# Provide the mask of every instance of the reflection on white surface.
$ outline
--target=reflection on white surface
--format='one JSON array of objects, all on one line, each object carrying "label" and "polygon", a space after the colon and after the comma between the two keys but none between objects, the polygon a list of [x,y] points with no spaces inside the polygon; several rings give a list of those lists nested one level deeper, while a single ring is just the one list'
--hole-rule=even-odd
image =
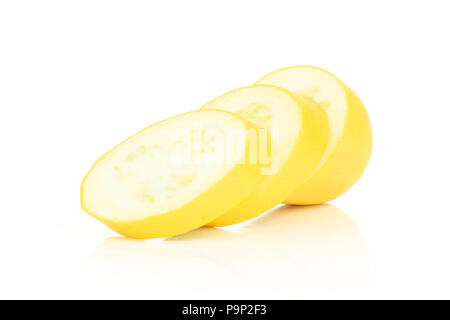
[{"label": "reflection on white surface", "polygon": [[147,290],[149,298],[161,297],[184,298],[232,298],[236,299],[245,298],[295,298],[351,296],[360,294],[368,273],[368,251],[366,243],[356,224],[343,212],[334,205],[322,205],[301,207],[291,206],[282,206],[233,232],[215,228],[202,228],[180,236],[160,241],[142,241],[123,238],[111,238],[104,241],[82,264],[82,269],[90,281],[119,290]]}]

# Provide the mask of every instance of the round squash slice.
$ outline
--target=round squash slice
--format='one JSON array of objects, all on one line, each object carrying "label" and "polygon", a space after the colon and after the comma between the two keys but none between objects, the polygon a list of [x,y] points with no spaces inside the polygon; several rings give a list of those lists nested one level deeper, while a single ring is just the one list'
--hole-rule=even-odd
[{"label": "round squash slice", "polygon": [[84,178],[81,188],[81,202],[84,210],[120,234],[135,238],[146,238],[167,237],[183,233],[204,225],[224,214],[253,193],[266,177],[262,174],[263,164],[247,162],[250,139],[240,139],[240,143],[225,144],[231,133],[233,137],[246,137],[249,131],[260,130],[257,126],[231,113],[217,110],[205,110],[192,112],[170,118],[148,127],[124,141],[99,159]]},{"label": "round squash slice", "polygon": [[224,226],[245,221],[265,212],[285,200],[304,181],[312,174],[322,156],[327,145],[328,133],[327,117],[324,111],[314,103],[306,99],[297,98],[287,90],[269,85],[257,85],[234,90],[209,102],[201,109],[218,109],[233,112],[248,120],[269,130],[271,134],[270,162],[271,166],[265,170],[266,177],[260,186],[253,191],[251,195],[225,214],[208,224],[212,226]]},{"label": "round squash slice", "polygon": [[[295,66],[278,70],[268,74],[255,83],[273,85],[287,89],[301,99],[308,98],[317,103],[327,114],[329,125],[329,132],[328,145],[322,159],[317,163],[317,167],[313,175],[305,183],[299,183],[297,190],[285,199],[285,203],[304,205],[323,203],[338,197],[354,185],[361,176],[370,158],[372,147],[372,132],[369,117],[363,104],[354,92],[335,76],[320,68],[308,66]],[[303,166],[300,161],[298,166]]]}]

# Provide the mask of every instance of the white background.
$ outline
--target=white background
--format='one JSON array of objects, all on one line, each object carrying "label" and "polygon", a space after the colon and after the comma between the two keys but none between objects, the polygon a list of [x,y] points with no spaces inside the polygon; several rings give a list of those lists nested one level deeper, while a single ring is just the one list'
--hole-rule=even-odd
[{"label": "white background", "polygon": [[[4,1],[0,1],[0,131],[1,135],[0,270],[0,298],[389,298],[450,298],[449,116],[450,32],[449,8],[447,1],[143,1]],[[325,206],[278,210],[243,226],[227,230],[203,229],[169,240],[134,241],[122,238],[83,212],[79,204],[79,189],[82,177],[98,157],[128,136],[154,122],[198,107],[216,96],[234,88],[250,84],[274,69],[298,64],[320,66],[335,74],[355,90],[367,106],[373,124],[374,146],[372,159],[362,179],[345,195]]]}]

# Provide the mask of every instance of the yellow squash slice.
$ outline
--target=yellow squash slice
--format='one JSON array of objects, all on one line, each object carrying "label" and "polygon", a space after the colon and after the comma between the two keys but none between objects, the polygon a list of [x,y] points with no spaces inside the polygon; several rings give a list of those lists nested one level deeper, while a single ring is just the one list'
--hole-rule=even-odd
[{"label": "yellow squash slice", "polygon": [[234,136],[247,137],[249,130],[261,130],[257,126],[229,112],[213,110],[206,110],[187,113],[165,120],[146,128],[123,142],[107,153],[96,162],[84,179],[81,188],[81,200],[83,209],[88,213],[122,235],[135,238],[144,238],[167,237],[183,233],[204,225],[224,214],[252,194],[265,178],[262,172],[264,164],[247,162],[250,139],[244,139],[239,143],[232,143],[230,148],[223,150],[227,134],[232,131]]},{"label": "yellow squash slice", "polygon": [[245,221],[254,217],[270,209],[283,201],[304,181],[312,174],[323,154],[327,144],[328,134],[327,118],[325,112],[315,104],[306,99],[297,98],[287,90],[269,85],[257,85],[234,90],[209,102],[201,109],[217,109],[229,111],[239,115],[243,118],[270,130],[272,135],[271,154],[271,166],[265,173],[267,175],[263,183],[253,191],[251,195],[225,214],[208,224],[214,226],[224,226]]},{"label": "yellow squash slice", "polygon": [[[285,203],[305,205],[322,203],[333,199],[341,195],[354,185],[362,174],[370,158],[372,147],[372,134],[370,122],[367,112],[363,104],[353,91],[335,76],[320,68],[308,66],[295,66],[278,70],[268,74],[255,83],[258,84],[274,85],[288,90],[301,99],[306,97],[319,104],[328,116],[329,128],[328,146],[314,173],[306,182],[298,185],[298,189],[285,199]],[[304,166],[299,161],[298,166]]]}]

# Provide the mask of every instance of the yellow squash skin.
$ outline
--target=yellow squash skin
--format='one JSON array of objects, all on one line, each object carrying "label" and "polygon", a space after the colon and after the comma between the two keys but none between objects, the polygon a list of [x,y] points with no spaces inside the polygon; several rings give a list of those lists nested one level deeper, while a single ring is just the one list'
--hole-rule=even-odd
[{"label": "yellow squash skin", "polygon": [[[119,221],[100,217],[86,208],[84,200],[84,186],[86,179],[99,162],[118,146],[116,146],[97,161],[84,178],[81,187],[81,203],[83,210],[115,231],[124,236],[138,239],[142,239],[168,237],[184,233],[205,225],[225,213],[251,194],[262,182],[265,177],[261,173],[262,166],[258,164],[239,163],[234,166],[223,178],[210,188],[189,202],[178,208],[172,211],[150,216],[142,219],[136,220]],[[245,124],[246,129],[258,130],[260,127],[233,115]],[[212,112],[226,113],[232,115],[228,112],[216,110]],[[195,111],[189,113],[208,112],[212,111]],[[157,124],[155,124],[148,127],[145,130]],[[248,149],[248,141],[246,147]],[[132,138],[133,136],[124,141]]]},{"label": "yellow squash skin", "polygon": [[[284,89],[268,85],[259,85],[236,89],[207,103],[202,109],[210,108],[215,109],[223,97],[232,94],[237,94],[241,91],[260,89],[273,90],[274,92],[282,90],[282,94],[287,95],[292,99],[297,101],[297,105],[301,115],[301,126],[297,137],[291,137],[297,141],[288,159],[276,174],[268,175],[262,184],[252,192],[252,194],[228,212],[208,224],[210,226],[225,226],[245,221],[255,217],[269,210],[282,202],[298,187],[299,183],[307,179],[312,173],[323,154],[327,144],[328,138],[328,121],[325,112],[314,103],[306,99],[301,98],[297,99],[293,94]],[[259,96],[255,91],[255,102],[258,102]],[[229,190],[228,195],[236,190]],[[237,105],[240,101],[235,101]]]},{"label": "yellow squash skin", "polygon": [[[372,130],[368,114],[363,104],[354,92],[335,76],[320,68],[309,66],[295,66],[278,70],[268,74],[255,83],[269,83],[277,86],[269,78],[275,73],[294,68],[309,68],[319,70],[327,74],[337,80],[344,90],[346,97],[346,110],[344,128],[339,137],[338,143],[326,159],[322,159],[321,166],[317,168],[315,172],[306,182],[299,184],[299,188],[283,201],[289,204],[306,205],[323,203],[336,198],[344,193],[356,183],[363,173],[370,159],[372,148]],[[298,97],[302,96],[297,94]]]}]

